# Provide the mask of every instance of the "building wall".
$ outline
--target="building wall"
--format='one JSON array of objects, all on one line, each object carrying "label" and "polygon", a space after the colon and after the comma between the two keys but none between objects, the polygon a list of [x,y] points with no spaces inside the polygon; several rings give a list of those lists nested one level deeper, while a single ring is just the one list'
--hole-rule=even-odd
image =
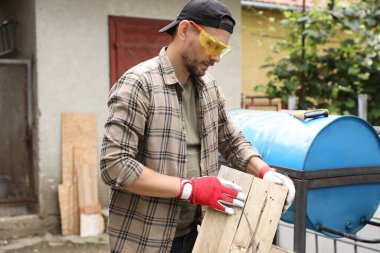
[{"label": "building wall", "polygon": [[[241,32],[242,54],[241,60],[242,92],[247,95],[262,95],[263,93],[254,89],[259,85],[266,85],[269,79],[266,75],[270,68],[262,68],[262,66],[266,64],[266,58],[270,56],[276,61],[287,56],[285,53],[278,53],[274,54],[271,49],[278,41],[286,39],[286,33],[281,26],[280,22],[284,18],[280,9],[272,9],[260,8],[249,6],[244,6],[242,9],[242,18],[241,22],[242,26]],[[339,35],[330,42],[320,48],[334,47],[339,46],[339,42],[338,38],[343,35]]]},{"label": "building wall", "polygon": [[[112,0],[108,1],[98,0],[54,0],[36,0],[36,51],[38,110],[38,139],[39,202],[40,206],[39,214],[42,218],[59,214],[57,191],[57,186],[61,181],[61,149],[60,128],[62,112],[97,112],[97,119],[98,142],[100,146],[107,108],[106,106],[109,88],[108,15],[165,19],[173,20],[186,1],[170,0],[150,0],[138,1]],[[226,0],[225,2],[231,9],[238,24],[231,42],[233,51],[210,71],[220,82],[226,94],[228,104],[230,108],[239,106],[240,101],[240,33],[240,1]],[[102,205],[106,206],[108,199],[108,189],[100,182],[100,198]]]},{"label": "building wall", "polygon": [[[259,92],[254,90],[257,85],[265,85],[268,81],[266,74],[267,70],[260,67],[265,64],[265,59],[272,54],[270,48],[275,45],[275,42],[285,37],[279,23],[283,16],[279,10],[263,9],[259,9],[251,7],[243,7],[242,10],[242,56],[242,66],[241,70],[242,82],[242,93],[249,95],[253,95],[262,94]],[[275,59],[280,59],[282,55],[277,55]]]}]

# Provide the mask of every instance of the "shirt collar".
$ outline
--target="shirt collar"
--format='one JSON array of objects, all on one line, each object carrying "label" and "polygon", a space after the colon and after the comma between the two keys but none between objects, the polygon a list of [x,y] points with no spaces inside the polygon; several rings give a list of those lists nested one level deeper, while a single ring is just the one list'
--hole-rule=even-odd
[{"label": "shirt collar", "polygon": [[[163,78],[166,84],[169,85],[179,84],[179,82],[176,76],[172,65],[169,59],[167,52],[167,47],[163,47],[160,52],[159,55],[159,59],[161,63],[163,75]],[[199,85],[200,87],[204,86],[204,81],[202,77],[195,77],[193,76],[191,77],[193,84]]]},{"label": "shirt collar", "polygon": [[167,51],[167,47],[163,47],[160,52],[159,55],[159,59],[161,63],[162,68],[163,78],[166,84],[171,85],[179,83],[174,71],[173,67],[170,61],[166,49]]}]

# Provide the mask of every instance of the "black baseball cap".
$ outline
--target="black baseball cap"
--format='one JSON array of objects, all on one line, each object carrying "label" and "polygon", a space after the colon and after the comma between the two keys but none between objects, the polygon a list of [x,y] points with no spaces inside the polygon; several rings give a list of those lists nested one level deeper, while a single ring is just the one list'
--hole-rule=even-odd
[{"label": "black baseball cap", "polygon": [[[178,15],[176,19],[166,26],[160,29],[159,32],[167,32],[172,36],[178,24],[183,20],[191,20],[200,25],[223,29],[227,31],[232,34],[235,23],[235,21],[226,5],[216,0],[189,0]],[[222,19],[228,19],[232,22],[223,22]]]}]

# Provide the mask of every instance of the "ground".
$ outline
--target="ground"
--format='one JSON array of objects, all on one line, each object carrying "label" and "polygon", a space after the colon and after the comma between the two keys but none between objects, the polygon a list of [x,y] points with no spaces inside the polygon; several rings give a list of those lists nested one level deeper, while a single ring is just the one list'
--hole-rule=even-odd
[{"label": "ground", "polygon": [[74,235],[66,236],[54,235],[48,234],[41,236],[27,237],[18,239],[10,240],[0,240],[0,253],[52,253],[50,252],[59,253],[104,253],[109,252],[108,247],[108,236],[105,234],[100,235],[91,237],[82,237]]}]

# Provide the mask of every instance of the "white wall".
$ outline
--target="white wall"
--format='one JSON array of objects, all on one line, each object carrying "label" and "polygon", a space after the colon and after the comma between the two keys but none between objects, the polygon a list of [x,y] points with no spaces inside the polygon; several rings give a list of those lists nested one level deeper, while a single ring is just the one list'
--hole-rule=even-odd
[{"label": "white wall", "polygon": [[[45,216],[58,213],[57,186],[61,181],[60,143],[60,116],[62,112],[96,112],[98,117],[98,144],[100,145],[107,107],[106,105],[109,87],[108,15],[168,19],[174,19],[186,1],[182,0],[143,0],[139,1],[129,0],[36,0],[36,62],[37,66],[38,122],[39,174],[40,180],[39,191],[40,215]],[[238,24],[235,30],[231,43],[234,50],[213,68],[212,73],[220,82],[225,91],[229,108],[238,107],[240,102],[240,1],[226,0],[225,2],[231,9]],[[100,196],[102,204],[108,203],[108,189],[101,183]]]}]

